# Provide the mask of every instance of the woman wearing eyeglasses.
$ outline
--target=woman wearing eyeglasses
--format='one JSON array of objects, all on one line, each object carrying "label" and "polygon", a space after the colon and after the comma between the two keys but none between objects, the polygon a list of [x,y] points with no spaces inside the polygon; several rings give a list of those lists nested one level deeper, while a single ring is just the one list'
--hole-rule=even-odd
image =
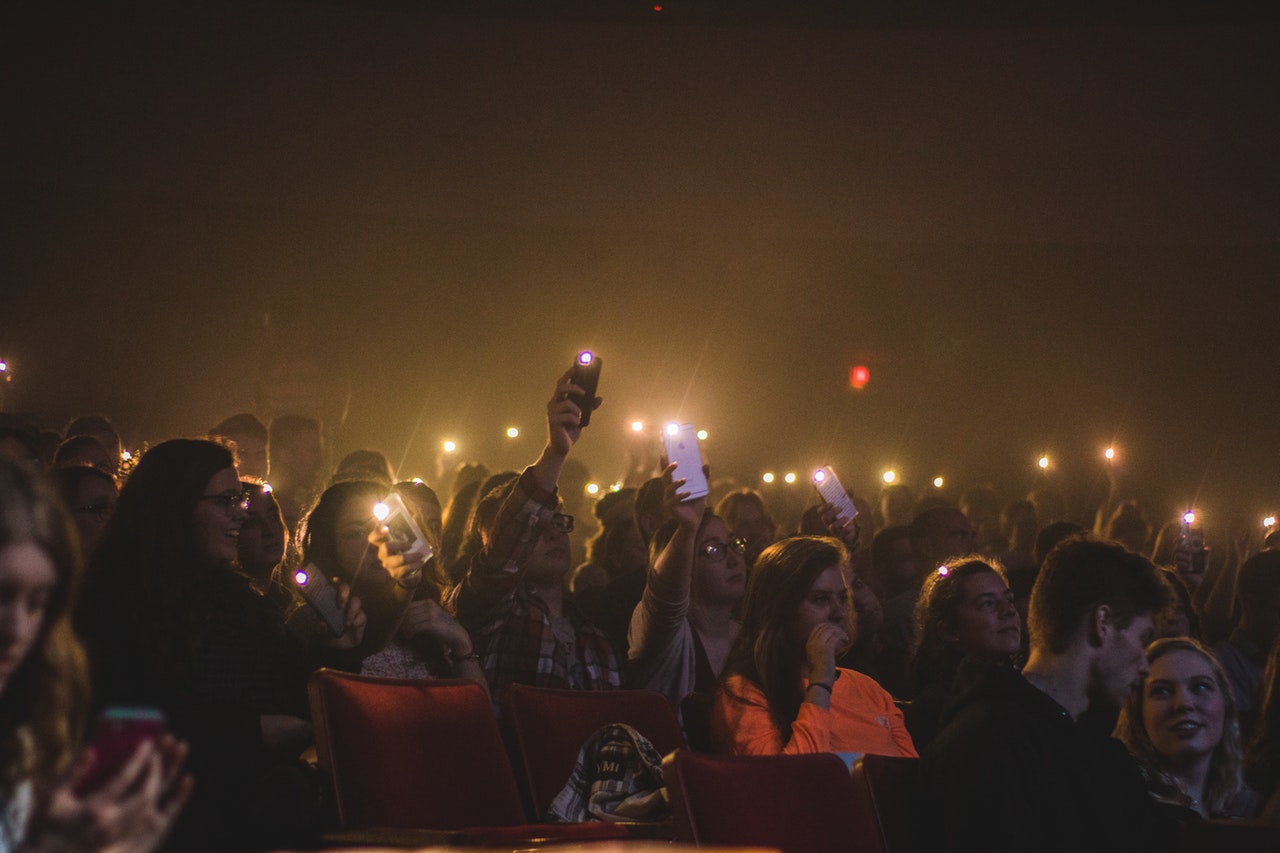
[{"label": "woman wearing eyeglasses", "polygon": [[745,542],[733,537],[726,522],[706,509],[706,496],[685,501],[684,479],[673,479],[674,463],[663,470],[667,506],[673,517],[656,532],[651,548],[655,555],[640,603],[633,614],[629,635],[629,683],[634,687],[657,690],[669,696],[677,707],[688,694],[713,692],[740,626],[734,614],[746,591],[747,566],[744,558]]},{"label": "woman wearing eyeglasses", "polygon": [[711,735],[716,751],[734,754],[759,754],[832,752],[916,756],[915,749],[892,697],[869,676],[836,666],[835,660],[851,643],[857,629],[846,581],[849,553],[839,539],[799,535],[773,544],[762,553],[752,569],[743,608],[742,626],[730,654],[712,711]]},{"label": "woman wearing eyeglasses", "polygon": [[[123,488],[100,545],[91,558],[75,620],[90,656],[96,705],[156,706],[164,711],[173,730],[191,744],[189,766],[196,781],[195,794],[175,833],[176,850],[233,850],[256,844],[298,841],[316,807],[305,802],[307,778],[292,774],[299,754],[311,744],[305,688],[307,674],[318,664],[287,631],[276,608],[253,589],[248,578],[232,569],[248,501],[227,448],[214,442],[178,439],[159,444],[144,455]],[[354,598],[347,610],[346,631],[330,643],[334,648],[354,647],[362,636],[365,617]]]}]

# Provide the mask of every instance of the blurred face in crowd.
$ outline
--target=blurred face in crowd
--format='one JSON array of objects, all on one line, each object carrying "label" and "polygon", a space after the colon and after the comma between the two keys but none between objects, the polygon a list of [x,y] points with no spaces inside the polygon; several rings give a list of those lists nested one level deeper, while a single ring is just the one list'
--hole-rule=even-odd
[{"label": "blurred face in crowd", "polygon": [[856,623],[859,637],[869,637],[879,632],[883,622],[883,611],[878,597],[871,587],[864,582],[855,571],[850,575],[849,584],[852,605],[856,615]]},{"label": "blurred face in crowd", "polygon": [[1161,656],[1151,663],[1150,672],[1143,686],[1143,725],[1155,749],[1170,762],[1171,767],[1184,767],[1211,755],[1223,738],[1226,713],[1226,705],[1222,687],[1210,662],[1197,652],[1189,650],[1175,650]]},{"label": "blurred face in crowd", "polygon": [[0,547],[0,695],[32,648],[43,624],[47,603],[56,582],[56,570],[51,560],[39,546],[32,542],[19,542]]},{"label": "blurred face in crowd", "polygon": [[196,521],[202,555],[207,562],[228,565],[237,559],[239,534],[246,516],[244,506],[243,487],[234,468],[230,467],[222,470],[211,477],[195,507]]},{"label": "blurred face in crowd", "polygon": [[556,582],[562,580],[571,568],[572,556],[569,534],[572,526],[571,517],[562,513],[556,515],[541,522],[537,529],[537,537],[523,567],[526,576],[536,582]]},{"label": "blurred face in crowd", "polygon": [[693,569],[693,598],[703,604],[729,604],[741,601],[745,593],[747,567],[744,558],[744,544],[732,536],[726,523],[718,517],[712,517],[702,528],[696,540]]},{"label": "blurred face in crowd", "polygon": [[741,501],[735,509],[736,518],[732,531],[733,535],[746,543],[746,558],[748,563],[753,563],[762,551],[774,541],[775,526],[771,518],[751,501]]},{"label": "blurred face in crowd", "polygon": [[949,510],[934,519],[926,545],[928,552],[927,556],[935,563],[927,568],[931,570],[952,558],[972,553],[975,542],[975,533],[966,516],[958,510]]},{"label": "blurred face in crowd", "polygon": [[242,477],[254,479],[266,479],[269,468],[267,442],[260,437],[245,433],[232,436],[231,440],[234,444],[238,471]]},{"label": "blurred face in crowd", "polygon": [[118,489],[113,481],[105,477],[93,476],[82,476],[77,487],[76,495],[71,508],[72,516],[80,536],[82,551],[86,556],[94,550],[100,540],[115,507],[118,496]]}]

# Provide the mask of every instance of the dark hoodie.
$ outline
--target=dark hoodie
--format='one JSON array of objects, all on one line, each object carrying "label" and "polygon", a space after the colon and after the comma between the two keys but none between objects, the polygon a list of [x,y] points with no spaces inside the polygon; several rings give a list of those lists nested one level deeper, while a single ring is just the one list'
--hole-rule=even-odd
[{"label": "dark hoodie", "polygon": [[1139,770],[1121,743],[1090,726],[1078,724],[1063,707],[1028,682],[1017,671],[968,660],[960,668],[954,690],[941,716],[941,731],[921,757],[921,786],[928,812],[938,817],[924,826],[925,848],[997,851],[1121,851],[1125,853],[1177,849],[1177,827],[1149,797]]}]

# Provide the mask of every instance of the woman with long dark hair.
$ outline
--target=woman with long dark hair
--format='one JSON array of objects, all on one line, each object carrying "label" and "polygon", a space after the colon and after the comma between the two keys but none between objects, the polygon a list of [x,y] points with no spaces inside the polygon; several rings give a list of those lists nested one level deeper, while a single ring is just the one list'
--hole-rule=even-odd
[{"label": "woman with long dark hair", "polygon": [[102,785],[86,793],[80,790],[93,754],[76,751],[87,713],[88,695],[83,655],[69,623],[79,556],[73,525],[48,483],[25,467],[0,459],[0,851],[150,851],[165,837],[191,791],[190,779],[180,779],[179,769],[186,751],[170,737],[140,747],[126,764]]},{"label": "woman with long dark hair", "polygon": [[[175,832],[175,848],[231,850],[301,839],[316,827],[309,779],[296,760],[312,742],[305,688],[308,673],[326,660],[312,656],[286,629],[275,606],[253,589],[248,578],[233,569],[248,501],[227,447],[210,441],[177,439],[158,444],[144,455],[126,482],[99,548],[91,558],[76,622],[90,654],[97,705],[155,706],[164,711],[175,731],[191,743],[190,765],[198,787],[189,809]],[[354,598],[346,609],[346,631],[328,644],[334,649],[355,646],[362,636],[365,617]]]},{"label": "woman with long dark hair", "polygon": [[835,660],[853,642],[856,626],[847,581],[849,554],[839,539],[801,535],[775,543],[762,553],[750,573],[738,637],[730,652],[712,714],[712,741],[719,752],[747,754],[838,752],[915,756],[916,752],[892,697],[871,678],[855,671],[836,667]]}]

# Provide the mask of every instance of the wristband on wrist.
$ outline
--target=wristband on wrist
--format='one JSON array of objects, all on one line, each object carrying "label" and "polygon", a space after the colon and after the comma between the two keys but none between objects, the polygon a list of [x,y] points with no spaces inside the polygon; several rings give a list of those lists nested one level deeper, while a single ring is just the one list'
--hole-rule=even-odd
[{"label": "wristband on wrist", "polygon": [[830,695],[833,691],[833,684],[822,682],[810,682],[806,689],[815,687],[825,689]]}]

